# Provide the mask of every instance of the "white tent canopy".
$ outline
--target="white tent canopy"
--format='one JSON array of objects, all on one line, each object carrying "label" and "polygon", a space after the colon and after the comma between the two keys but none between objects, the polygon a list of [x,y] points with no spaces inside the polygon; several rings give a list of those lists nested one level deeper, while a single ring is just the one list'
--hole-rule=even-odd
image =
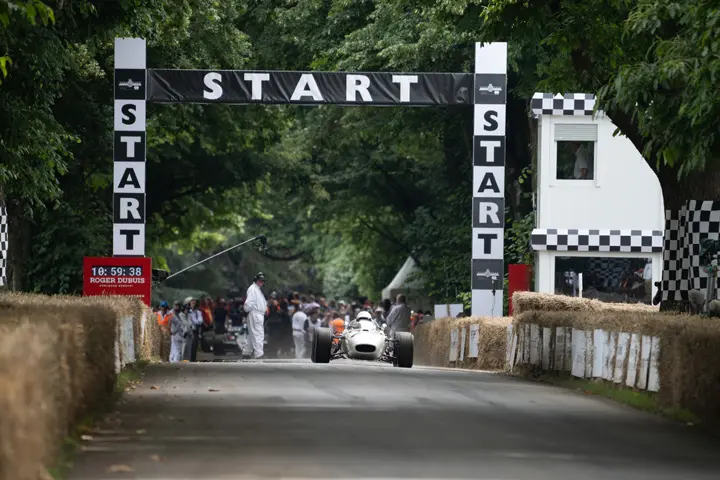
[{"label": "white tent canopy", "polygon": [[382,298],[394,300],[397,294],[402,293],[406,295],[409,306],[417,308],[428,308],[428,300],[424,293],[424,283],[420,275],[420,269],[411,257],[408,258],[390,283],[382,291]]}]

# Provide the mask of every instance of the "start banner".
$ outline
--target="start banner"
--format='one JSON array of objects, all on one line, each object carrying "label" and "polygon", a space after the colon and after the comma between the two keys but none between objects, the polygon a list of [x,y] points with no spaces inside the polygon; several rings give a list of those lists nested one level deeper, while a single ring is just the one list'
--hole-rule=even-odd
[{"label": "start banner", "polygon": [[151,258],[147,257],[84,257],[83,274],[83,296],[90,296],[111,295],[136,297],[149,306],[151,305],[151,289],[152,275]]}]

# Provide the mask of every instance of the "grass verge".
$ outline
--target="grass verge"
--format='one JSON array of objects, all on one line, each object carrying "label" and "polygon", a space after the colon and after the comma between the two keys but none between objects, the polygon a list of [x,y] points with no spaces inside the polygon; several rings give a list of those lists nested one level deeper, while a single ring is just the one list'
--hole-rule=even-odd
[{"label": "grass verge", "polygon": [[661,404],[656,393],[640,391],[628,388],[619,388],[615,385],[601,379],[591,380],[582,379],[566,375],[545,375],[535,378],[538,381],[573,390],[589,395],[594,395],[612,400],[639,410],[663,416],[671,420],[694,426],[701,426],[703,422],[698,416],[688,410],[669,407]]},{"label": "grass verge", "polygon": [[48,469],[48,472],[53,479],[58,480],[64,480],[67,476],[73,466],[76,455],[81,445],[82,437],[90,433],[93,429],[98,420],[108,413],[111,412],[117,401],[127,389],[141,380],[145,369],[150,362],[146,360],[140,360],[135,363],[129,365],[118,374],[114,394],[102,408],[97,409],[87,415],[75,428],[71,435],[67,436],[64,440],[59,452],[58,457],[54,466]]}]

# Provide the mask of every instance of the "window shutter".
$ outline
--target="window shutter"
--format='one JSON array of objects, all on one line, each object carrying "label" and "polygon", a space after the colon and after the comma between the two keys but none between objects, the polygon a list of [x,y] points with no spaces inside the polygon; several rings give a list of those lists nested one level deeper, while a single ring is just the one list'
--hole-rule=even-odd
[{"label": "window shutter", "polygon": [[554,130],[555,135],[554,137],[555,141],[597,141],[597,124],[554,124],[555,129]]}]

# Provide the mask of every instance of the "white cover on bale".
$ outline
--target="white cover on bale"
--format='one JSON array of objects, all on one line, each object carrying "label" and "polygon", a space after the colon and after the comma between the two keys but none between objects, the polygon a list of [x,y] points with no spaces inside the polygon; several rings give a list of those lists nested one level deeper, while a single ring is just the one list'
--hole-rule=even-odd
[{"label": "white cover on bale", "polygon": [[593,348],[594,332],[589,330],[585,331],[586,347],[586,353],[585,358],[586,362],[585,371],[585,378],[592,378],[593,370]]},{"label": "white cover on bale", "polygon": [[649,369],[651,344],[652,345],[651,337],[643,335],[641,342],[641,348],[639,370],[636,386],[641,389],[646,389]]},{"label": "white cover on bale", "polygon": [[630,387],[634,387],[636,382],[640,350],[640,336],[634,333],[631,335],[630,346],[628,353],[628,361],[626,381],[626,385]]},{"label": "white cover on bale", "polygon": [[546,370],[550,369],[551,356],[554,360],[554,355],[551,349],[551,334],[552,330],[549,328],[543,328],[542,343],[542,369]]},{"label": "white cover on bale", "polygon": [[136,361],[135,349],[134,332],[133,330],[134,318],[125,316],[120,318],[120,332],[119,341],[121,366],[123,367],[128,364]]},{"label": "white cover on bale", "polygon": [[630,334],[622,332],[618,334],[614,368],[613,381],[618,384],[623,382],[624,377],[624,368],[628,353],[630,338]]},{"label": "white cover on bale", "polygon": [[604,351],[606,347],[607,339],[607,332],[600,329],[595,329],[593,332],[592,356],[593,354],[591,375],[594,378],[602,377],[603,373]]},{"label": "white cover on bale", "polygon": [[514,359],[514,350],[513,350],[516,345],[514,331],[512,323],[507,326],[506,357],[506,364],[512,368]]},{"label": "white cover on bale", "polygon": [[586,366],[586,336],[585,331],[573,329],[572,332],[572,344],[573,360],[571,374],[576,377],[584,378]]},{"label": "white cover on bale", "polygon": [[469,345],[468,358],[477,358],[479,353],[480,328],[480,324],[474,324],[469,326]]},{"label": "white cover on bale", "polygon": [[566,340],[565,331],[564,327],[556,327],[555,341],[554,356],[554,370],[558,371],[562,371],[564,367],[565,363],[565,344]]},{"label": "white cover on bale", "polygon": [[452,362],[457,361],[458,353],[459,333],[457,328],[452,328],[450,332],[450,338],[449,361]]},{"label": "white cover on bale", "polygon": [[465,356],[465,345],[467,336],[466,333],[466,328],[462,326],[461,330],[460,343],[460,348],[459,361],[463,361]]},{"label": "white cover on bale", "polygon": [[511,371],[514,367],[516,362],[516,357],[518,349],[518,341],[519,343],[518,337],[519,337],[517,333],[512,331],[512,326],[510,326],[511,330],[512,339],[512,343],[510,351],[510,357],[509,364]]},{"label": "white cover on bale", "polygon": [[615,356],[616,348],[616,344],[617,334],[614,332],[606,332],[609,340],[604,351],[603,368],[603,373],[602,377],[606,380],[611,381],[613,378],[614,365],[613,360]]},{"label": "white cover on bale", "polygon": [[564,371],[570,372],[572,369],[573,361],[572,338],[572,328],[568,327],[565,327],[565,342]]},{"label": "white cover on bale", "polygon": [[531,362],[531,328],[530,324],[524,324],[524,333],[522,341],[523,343],[523,350],[522,354],[523,358],[522,364],[526,364]]},{"label": "white cover on bale", "polygon": [[651,344],[651,353],[648,380],[648,390],[655,392],[659,391],[660,387],[659,367],[660,345],[660,337],[652,337]]},{"label": "white cover on bale", "polygon": [[115,366],[115,372],[119,374],[122,369],[122,365],[120,357],[120,347],[119,336],[116,340],[114,344]]},{"label": "white cover on bale", "polygon": [[532,365],[541,366],[541,348],[540,327],[535,324],[530,324],[530,362]]},{"label": "white cover on bale", "polygon": [[518,328],[514,335],[517,340],[517,349],[516,353],[514,357],[515,364],[525,364],[524,354],[525,348],[524,349],[525,339],[525,325],[521,324]]}]

